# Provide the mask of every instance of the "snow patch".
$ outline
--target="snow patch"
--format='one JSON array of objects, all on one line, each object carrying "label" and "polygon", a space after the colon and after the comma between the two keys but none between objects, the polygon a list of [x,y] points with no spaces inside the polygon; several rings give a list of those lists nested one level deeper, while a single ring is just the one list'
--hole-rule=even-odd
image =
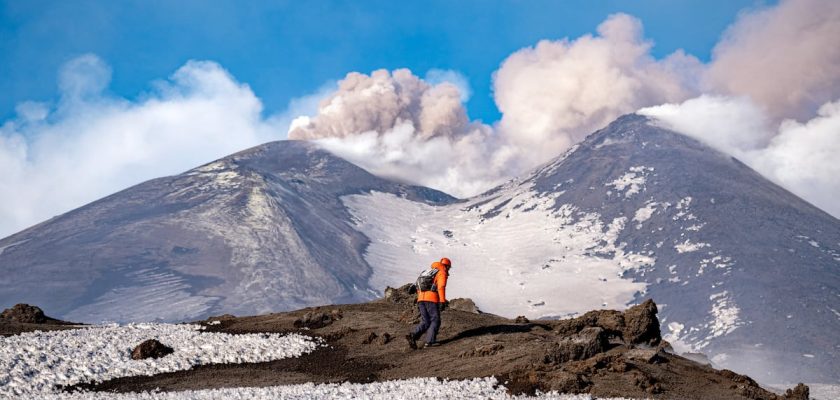
[{"label": "snow patch", "polygon": [[705,247],[710,247],[710,244],[700,242],[696,243],[692,243],[688,238],[684,242],[676,244],[674,248],[678,253],[682,253],[693,252],[701,249]]},{"label": "snow patch", "polygon": [[629,171],[611,182],[607,183],[606,186],[612,186],[619,192],[625,192],[623,197],[629,198],[643,190],[646,179],[647,172],[654,172],[654,167],[634,166],[629,169]]},{"label": "snow patch", "polygon": [[[149,375],[189,369],[197,365],[215,363],[263,362],[297,356],[313,350],[320,344],[302,335],[258,334],[235,335],[201,332],[202,327],[195,325],[137,324],[124,326],[112,325],[96,326],[80,329],[45,332],[38,331],[0,339],[0,379],[0,398],[16,398],[21,397],[42,398],[45,394],[53,392],[56,385],[71,385],[82,382],[100,381],[125,376]],[[132,360],[129,355],[133,347],[148,339],[155,339],[175,349],[174,353],[160,359]]]},{"label": "snow patch", "polygon": [[654,202],[649,202],[642,208],[638,209],[635,213],[633,221],[638,222],[635,229],[641,229],[642,223],[646,221],[651,218],[655,211],[658,203]]},{"label": "snow patch", "polygon": [[713,294],[708,299],[714,302],[711,312],[713,319],[709,326],[712,338],[729,334],[740,326],[739,315],[740,310],[731,298],[727,290],[722,292]]}]

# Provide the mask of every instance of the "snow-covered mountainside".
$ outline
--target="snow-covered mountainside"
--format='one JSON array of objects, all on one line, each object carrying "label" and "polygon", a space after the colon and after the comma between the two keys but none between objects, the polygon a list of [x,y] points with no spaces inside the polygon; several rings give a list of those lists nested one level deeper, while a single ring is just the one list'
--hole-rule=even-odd
[{"label": "snow-covered mountainside", "polygon": [[0,241],[0,306],[6,307],[21,301],[40,305],[56,316],[76,322],[125,321],[175,321],[201,318],[220,313],[256,314],[338,302],[356,302],[374,298],[379,294],[366,285],[371,270],[360,255],[368,240],[351,226],[350,216],[339,200],[341,196],[371,191],[384,192],[425,204],[442,204],[455,199],[434,190],[397,184],[375,176],[306,142],[286,141],[265,144],[233,155],[176,176],[151,180],[57,217]]},{"label": "snow-covered mountainside", "polygon": [[[444,254],[455,262],[448,289],[453,295],[473,298],[482,310],[509,316],[548,317],[572,315],[593,308],[623,307],[649,297],[660,303],[663,333],[680,350],[708,353],[716,364],[748,373],[755,378],[771,382],[786,379],[840,379],[840,273],[840,221],[773,184],[739,162],[695,140],[658,127],[644,117],[629,114],[597,132],[563,156],[526,177],[516,180],[462,203],[439,206],[417,203],[382,192],[344,197],[360,231],[372,240],[364,257],[374,269],[370,286],[381,287],[410,281],[432,260]],[[791,371],[790,362],[801,367]]]}]

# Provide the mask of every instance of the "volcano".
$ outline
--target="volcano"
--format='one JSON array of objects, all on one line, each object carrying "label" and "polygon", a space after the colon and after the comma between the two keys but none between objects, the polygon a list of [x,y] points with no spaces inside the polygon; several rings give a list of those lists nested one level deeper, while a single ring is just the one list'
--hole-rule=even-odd
[{"label": "volcano", "polygon": [[0,307],[22,302],[42,305],[61,318],[80,322],[200,319],[213,314],[257,314],[325,304],[362,302],[381,296],[381,288],[409,283],[431,262],[445,255],[454,261],[448,292],[473,299],[481,310],[507,317],[522,315],[532,319],[575,317],[590,309],[625,308],[653,297],[659,305],[662,334],[677,350],[706,353],[716,365],[744,372],[766,383],[788,380],[833,381],[839,380],[840,284],[840,221],[761,176],[741,162],[694,139],[663,128],[647,117],[629,114],[594,133],[566,153],[533,172],[473,198],[459,200],[438,191],[382,179],[309,143],[292,141],[274,142],[252,148],[175,176],[148,181],[0,240]]}]

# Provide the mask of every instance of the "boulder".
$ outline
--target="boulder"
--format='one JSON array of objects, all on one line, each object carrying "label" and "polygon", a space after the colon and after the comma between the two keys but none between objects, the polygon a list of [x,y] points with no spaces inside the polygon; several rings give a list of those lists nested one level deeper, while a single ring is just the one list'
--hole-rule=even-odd
[{"label": "boulder", "polygon": [[157,359],[173,353],[174,351],[172,348],[165,345],[155,339],[150,339],[141,343],[132,350],[131,357],[134,360],[148,359],[150,358]]},{"label": "boulder", "polygon": [[787,389],[784,395],[784,399],[799,400],[809,400],[809,387],[800,382],[797,386],[792,389]]},{"label": "boulder", "polygon": [[17,304],[11,308],[5,310],[0,314],[0,318],[21,323],[28,323],[39,324],[47,322],[48,320],[43,311],[38,307],[26,304]]},{"label": "boulder", "polygon": [[576,334],[562,339],[558,342],[556,348],[550,353],[546,355],[545,361],[556,364],[577,360],[583,360],[608,350],[609,344],[608,336],[605,330],[599,327],[587,327]]},{"label": "boulder", "polygon": [[480,314],[481,312],[472,300],[468,298],[457,298],[449,301],[449,305],[448,308],[454,310],[472,313],[475,314]]},{"label": "boulder", "polygon": [[658,311],[656,305],[652,300],[649,299],[641,304],[631,307],[624,312],[624,327],[622,333],[624,341],[629,344],[644,344],[652,346],[657,346],[661,339],[661,335],[658,318],[656,317]]},{"label": "boulder", "polygon": [[633,361],[637,361],[646,363],[650,364],[664,362],[668,360],[658,349],[654,348],[635,348],[627,351],[624,355],[625,359]]},{"label": "boulder", "polygon": [[530,323],[530,320],[524,316],[517,316],[514,321],[515,323],[520,324],[525,324]]},{"label": "boulder", "polygon": [[301,317],[294,321],[294,326],[297,328],[303,328],[316,329],[324,327],[331,324],[335,321],[341,319],[343,316],[340,310],[335,309],[327,313],[318,311],[308,312]]},{"label": "boulder", "polygon": [[384,293],[384,300],[388,302],[399,304],[414,304],[416,297],[416,292],[412,292],[413,284],[407,284],[398,288],[386,287]]},{"label": "boulder", "polygon": [[562,336],[572,335],[587,327],[599,327],[605,330],[608,336],[620,337],[627,345],[635,345],[640,344],[654,347],[660,344],[661,338],[656,304],[652,300],[648,300],[643,303],[629,308],[624,313],[613,310],[602,310],[590,311],[580,317],[561,321],[555,328],[556,333]]}]

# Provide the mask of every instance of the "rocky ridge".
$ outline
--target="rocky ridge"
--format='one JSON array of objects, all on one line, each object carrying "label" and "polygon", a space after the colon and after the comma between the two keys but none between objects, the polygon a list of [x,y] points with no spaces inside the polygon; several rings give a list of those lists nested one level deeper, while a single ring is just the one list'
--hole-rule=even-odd
[{"label": "rocky ridge", "polygon": [[513,394],[535,394],[543,392],[587,393],[597,397],[618,397],[672,399],[808,399],[808,388],[802,384],[781,394],[768,391],[751,378],[728,370],[718,370],[675,354],[669,343],[661,338],[656,304],[649,299],[622,312],[611,310],[592,311],[576,318],[557,320],[512,320],[486,313],[449,308],[442,313],[443,324],[439,337],[440,347],[412,351],[402,337],[420,318],[407,285],[400,288],[387,288],[385,298],[367,303],[318,307],[260,316],[212,318],[201,322],[208,332],[224,332],[234,334],[265,332],[297,332],[321,338],[327,345],[297,358],[252,364],[204,365],[185,371],[138,377],[129,377],[75,386],[67,390],[85,389],[98,391],[131,392],[153,390],[173,391],[229,387],[279,385],[283,384],[351,382],[362,383],[421,377],[431,377],[450,380],[494,376]]}]

